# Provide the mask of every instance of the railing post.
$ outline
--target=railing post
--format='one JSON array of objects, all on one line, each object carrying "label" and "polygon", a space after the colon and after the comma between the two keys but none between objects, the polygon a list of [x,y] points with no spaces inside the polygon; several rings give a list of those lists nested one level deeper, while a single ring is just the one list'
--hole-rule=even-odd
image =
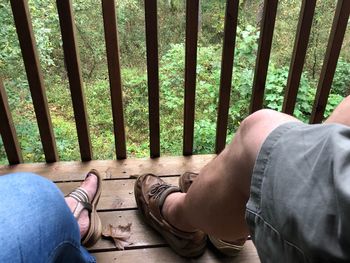
[{"label": "railing post", "polygon": [[221,152],[224,149],[226,141],[228,116],[231,88],[233,66],[237,24],[239,4],[239,0],[227,0],[226,9],[224,31],[223,49],[222,53],[221,70],[220,87],[219,102],[217,122],[216,137],[216,148],[215,150],[217,154]]},{"label": "railing post", "polygon": [[350,10],[350,0],[339,0],[336,9],[331,31],[327,48],[319,82],[318,84],[317,91],[310,120],[310,123],[318,123],[322,122],[324,113],[326,106],[329,94],[333,80],[336,67],[340,52],[344,37],[348,22]]},{"label": "railing post", "polygon": [[115,0],[102,0],[102,5],[104,26],[106,49],[107,56],[111,99],[112,109],[116,151],[117,159],[126,159],[126,152],[125,131],[123,109],[122,89],[121,74],[119,56],[119,48],[117,26],[116,19],[115,4]]},{"label": "railing post", "polygon": [[252,97],[251,101],[250,110],[250,114],[262,108],[266,81],[268,67],[271,49],[276,16],[278,3],[278,0],[265,0],[264,3],[263,18],[262,18],[260,34],[259,45],[256,63],[255,68],[255,72],[254,76]]},{"label": "railing post", "polygon": [[147,56],[148,91],[149,113],[150,141],[150,155],[152,158],[160,156],[160,134],[159,111],[159,77],[158,54],[158,43],[157,20],[157,0],[144,0],[145,8],[145,20]]},{"label": "railing post", "polygon": [[193,149],[194,126],[195,106],[196,73],[197,53],[198,27],[199,4],[199,0],[186,0],[186,37],[185,72],[185,91],[184,114],[183,153],[183,155],[192,155]]},{"label": "railing post", "polygon": [[10,165],[22,163],[23,161],[22,155],[18,141],[15,129],[13,123],[11,113],[9,108],[8,101],[5,89],[2,81],[0,78],[0,124],[1,122],[0,128],[0,132],[9,163]]},{"label": "railing post", "polygon": [[46,161],[47,163],[59,161],[58,155],[51,121],[43,79],[34,36],[28,6],[27,0],[10,0],[17,32],[28,80],[34,108],[38,124],[41,140]]},{"label": "railing post", "polygon": [[56,0],[59,17],[62,36],[64,54],[70,86],[73,107],[77,131],[81,157],[82,161],[88,161],[92,159],[92,153],[89,129],[88,118],[86,110],[85,99],[83,87],[83,83],[81,75],[80,62],[77,43],[76,42],[76,37],[73,11],[72,10],[72,5],[70,0]]},{"label": "railing post", "polygon": [[283,112],[291,115],[293,114],[300,82],[306,54],[312,23],[313,18],[316,4],[316,0],[303,0],[299,19],[296,36],[295,40],[293,53],[288,77],[287,86],[285,92],[284,101],[282,109]]}]

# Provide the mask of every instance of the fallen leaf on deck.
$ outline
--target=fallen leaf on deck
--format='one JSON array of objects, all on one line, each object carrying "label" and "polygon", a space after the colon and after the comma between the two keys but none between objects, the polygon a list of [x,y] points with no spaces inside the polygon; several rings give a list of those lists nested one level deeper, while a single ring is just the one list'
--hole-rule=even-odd
[{"label": "fallen leaf on deck", "polygon": [[113,239],[114,242],[116,247],[120,250],[124,250],[124,248],[132,243],[128,241],[131,235],[131,227],[132,223],[130,223],[125,226],[118,225],[117,227],[111,224],[107,226],[105,226],[102,232],[102,237]]}]

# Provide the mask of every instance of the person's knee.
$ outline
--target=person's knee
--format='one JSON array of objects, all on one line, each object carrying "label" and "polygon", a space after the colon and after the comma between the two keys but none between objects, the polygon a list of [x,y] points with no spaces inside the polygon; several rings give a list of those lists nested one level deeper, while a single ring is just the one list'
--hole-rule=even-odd
[{"label": "person's knee", "polygon": [[279,122],[279,121],[282,117],[281,118],[281,113],[271,110],[267,109],[263,109],[253,113],[244,119],[241,123],[239,130],[244,140],[242,141],[251,141],[252,137],[256,138],[260,134],[264,133],[265,127],[269,129],[269,126],[275,126],[274,124]]},{"label": "person's knee", "polygon": [[3,179],[7,180],[9,184],[10,183],[14,183],[19,186],[23,187],[26,189],[33,188],[33,191],[43,189],[43,188],[47,189],[51,189],[56,188],[55,184],[49,180],[37,174],[29,172],[20,172],[16,173],[13,173],[5,175]]},{"label": "person's knee", "polygon": [[270,120],[280,113],[277,112],[272,110],[266,109],[262,109],[251,114],[242,121],[240,125],[240,129],[244,134],[248,133],[253,130],[256,130],[257,127],[259,127],[260,123],[265,122],[268,120]]},{"label": "person's knee", "polygon": [[1,183],[0,191],[11,192],[11,189],[18,189],[17,193],[18,199],[32,198],[40,200],[44,200],[47,202],[60,202],[63,197],[62,193],[53,182],[39,175],[33,173],[27,172],[21,172],[17,173],[13,173],[5,175],[0,177],[0,185]]},{"label": "person's knee", "polygon": [[[0,191],[2,194],[0,200],[1,203],[0,210],[2,224],[8,231],[2,233],[2,238],[8,242],[10,247],[21,249],[21,255],[27,258],[34,253],[40,254],[42,258],[49,257],[51,252],[57,247],[67,241],[71,243],[78,248],[80,243],[80,235],[78,225],[65,201],[62,193],[53,182],[41,176],[31,173],[12,173],[0,177]],[[31,250],[29,245],[40,248],[35,251]],[[0,251],[0,256],[4,255]]]},{"label": "person's knee", "polygon": [[254,158],[260,148],[262,144],[273,129],[284,123],[294,121],[298,121],[297,119],[289,115],[272,110],[267,109],[263,109],[253,113],[243,120],[238,131],[242,145],[245,149],[249,149]]},{"label": "person's knee", "polygon": [[[63,193],[60,190],[53,182],[37,174],[26,172],[21,172],[19,173],[14,173],[3,176],[0,180],[0,190],[6,193],[10,193],[16,188],[16,195],[12,199],[13,210],[17,210],[17,214],[26,214],[27,217],[30,218],[38,224],[46,225],[46,222],[50,221],[50,225],[61,225],[63,221],[69,221],[68,228],[71,223],[72,215],[64,199]],[[27,203],[29,199],[31,202]]]},{"label": "person's knee", "polygon": [[11,173],[4,176],[12,177],[11,178],[11,180],[15,180],[20,181],[23,183],[26,183],[31,184],[34,182],[41,182],[46,180],[48,180],[39,175],[31,172],[18,172],[16,173]]}]

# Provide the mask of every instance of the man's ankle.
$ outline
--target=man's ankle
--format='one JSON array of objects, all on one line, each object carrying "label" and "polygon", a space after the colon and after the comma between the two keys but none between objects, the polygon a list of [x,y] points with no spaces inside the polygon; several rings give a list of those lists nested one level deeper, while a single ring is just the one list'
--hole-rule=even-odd
[{"label": "man's ankle", "polygon": [[185,193],[171,193],[165,200],[162,209],[162,214],[166,221],[174,227],[185,232],[193,232],[197,230],[192,226],[189,223],[186,219],[185,214],[182,208],[185,200]]}]

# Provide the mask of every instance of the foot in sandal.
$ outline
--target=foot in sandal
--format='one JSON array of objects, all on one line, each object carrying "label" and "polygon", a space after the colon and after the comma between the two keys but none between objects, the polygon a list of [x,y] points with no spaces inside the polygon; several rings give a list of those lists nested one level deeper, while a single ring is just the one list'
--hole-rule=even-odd
[{"label": "foot in sandal", "polygon": [[79,226],[82,243],[84,246],[89,247],[93,245],[97,242],[101,235],[101,230],[102,228],[101,223],[96,211],[96,207],[101,193],[101,178],[96,170],[91,170],[87,175],[81,186],[76,189],[65,197],[65,200],[68,206],[77,220]]}]

